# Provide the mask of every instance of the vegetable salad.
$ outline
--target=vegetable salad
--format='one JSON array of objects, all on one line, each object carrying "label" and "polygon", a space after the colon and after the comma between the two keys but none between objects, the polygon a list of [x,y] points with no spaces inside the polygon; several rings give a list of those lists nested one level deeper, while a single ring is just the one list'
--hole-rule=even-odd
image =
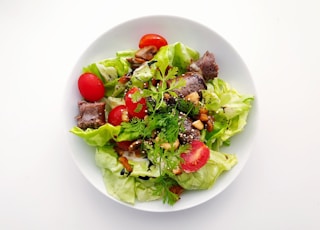
[{"label": "vegetable salad", "polygon": [[156,34],[147,34],[141,37],[137,49],[130,49],[117,52],[114,57],[108,58],[85,66],[81,75],[78,80],[78,86],[82,99],[78,102],[79,112],[76,125],[70,131],[84,140],[87,144],[96,148],[95,157],[96,165],[101,169],[102,177],[108,193],[117,199],[133,205],[136,201],[144,202],[161,199],[165,204],[173,205],[182,197],[184,191],[210,189],[222,173],[232,169],[237,163],[237,157],[235,153],[226,153],[221,151],[221,146],[227,146],[231,144],[231,137],[243,131],[255,96],[241,94],[218,76],[219,68],[212,53],[208,52],[201,56],[198,51],[180,42],[169,44],[165,38]]}]

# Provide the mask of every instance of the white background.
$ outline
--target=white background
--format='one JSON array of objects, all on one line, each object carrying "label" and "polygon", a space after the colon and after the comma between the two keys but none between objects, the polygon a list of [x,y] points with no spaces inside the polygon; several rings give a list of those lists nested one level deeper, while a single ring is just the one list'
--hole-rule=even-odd
[{"label": "white background", "polygon": [[[170,1],[100,1],[96,0],[80,1],[0,0],[0,96],[1,100],[0,109],[0,229],[210,229],[320,229],[320,102],[320,51],[319,4],[317,0],[291,1],[280,0]],[[151,213],[135,210],[121,205],[109,199],[96,190],[82,175],[73,161],[65,140],[63,101],[68,77],[78,58],[91,42],[111,27],[132,18],[155,14],[166,14],[187,17],[210,27],[225,38],[239,52],[251,71],[257,88],[259,108],[259,131],[253,151],[244,169],[234,182],[222,193],[208,202],[188,210],[170,213]]]}]

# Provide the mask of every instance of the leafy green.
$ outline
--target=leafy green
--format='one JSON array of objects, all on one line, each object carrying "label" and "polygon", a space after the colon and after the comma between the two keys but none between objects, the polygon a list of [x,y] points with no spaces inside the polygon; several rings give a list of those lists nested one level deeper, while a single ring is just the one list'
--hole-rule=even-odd
[{"label": "leafy green", "polygon": [[178,67],[178,74],[181,75],[181,74],[186,72],[187,67],[189,66],[192,61],[195,61],[199,59],[199,52],[187,46],[180,42],[176,42],[176,43],[161,47],[160,49],[154,57],[153,60],[158,60],[156,61],[165,63],[170,66]]},{"label": "leafy green", "polygon": [[93,73],[94,74],[103,81],[104,85],[106,89],[106,96],[118,97],[122,96],[125,89],[125,85],[118,83],[119,77],[123,76],[131,71],[131,67],[129,61],[128,63],[127,58],[134,57],[136,50],[126,50],[124,51],[120,51],[116,53],[116,57],[110,58],[105,59],[97,62],[92,63],[87,66],[83,67],[83,72]]},{"label": "leafy green", "polygon": [[133,86],[135,86],[139,88],[143,88],[145,82],[147,82],[154,76],[155,68],[151,68],[151,67],[149,64],[149,62],[144,62],[139,68],[135,69],[130,79]]},{"label": "leafy green", "polygon": [[85,67],[84,66],[82,70],[84,74],[85,73],[91,73],[97,76],[101,80],[105,83],[105,81],[101,74],[100,73],[100,72],[96,64],[97,63],[93,63],[89,65]]},{"label": "leafy green", "polygon": [[99,129],[95,129],[87,128],[86,130],[82,130],[82,129],[76,126],[71,129],[70,132],[82,138],[88,145],[93,146],[103,146],[118,135],[120,131],[120,126],[114,126],[108,123],[107,123],[97,128]]},{"label": "leafy green", "polygon": [[116,68],[113,66],[103,65],[105,64],[99,63],[95,63],[97,68],[98,69],[100,74],[101,74],[103,78],[105,83],[106,83],[117,78],[118,77],[118,73]]},{"label": "leafy green", "polygon": [[[113,67],[117,70],[117,74],[118,76],[122,76],[128,73],[131,69],[130,64],[127,60],[127,57],[129,56],[122,57],[124,56],[118,56],[114,58],[110,58],[100,61],[101,62],[97,62],[105,67]],[[134,53],[132,53],[132,56],[134,56]]]},{"label": "leafy green", "polygon": [[166,203],[170,205],[174,205],[179,199],[179,196],[176,194],[170,191],[170,189],[173,185],[177,185],[177,182],[173,179],[166,175],[161,175],[155,179],[154,185],[155,189],[153,193],[153,195],[159,196],[162,197],[162,200],[164,204]]},{"label": "leafy green", "polygon": [[142,201],[148,201],[157,200],[162,198],[162,194],[157,192],[156,191],[155,182],[156,178],[148,178],[147,180],[137,177],[135,181],[135,186],[136,196],[137,200]]},{"label": "leafy green", "polygon": [[172,178],[173,170],[179,168],[180,160],[180,156],[182,152],[186,151],[189,146],[181,146],[177,149],[172,148],[170,149],[165,149],[161,147],[161,143],[157,142],[152,146],[145,146],[148,153],[148,158],[154,163],[152,164],[163,166],[159,168],[159,176],[155,178],[154,185],[154,195],[162,196],[163,203],[167,203],[172,206],[179,198],[179,196],[171,191],[170,189],[173,185],[177,185],[177,182]]},{"label": "leafy green", "polygon": [[188,173],[183,172],[182,174],[178,175],[172,175],[172,177],[179,185],[188,190],[203,189],[208,189],[213,186],[218,177],[225,171],[230,170],[233,166],[237,164],[237,159],[235,155],[231,154],[223,153],[211,150],[210,153],[210,158],[206,164],[196,172]]},{"label": "leafy green", "polygon": [[101,168],[103,177],[104,183],[109,194],[118,199],[131,204],[135,204],[135,192],[134,188],[135,184],[135,178],[126,176],[121,174],[123,167],[121,163],[117,160],[118,156],[111,145],[107,145],[103,147],[98,147],[96,150],[95,159],[97,166]]},{"label": "leafy green", "polygon": [[200,104],[196,104],[191,101],[185,100],[181,98],[180,98],[178,99],[177,100],[177,109],[182,112],[183,112],[188,115],[188,116],[193,117],[199,114],[200,108]]},{"label": "leafy green", "polygon": [[212,149],[218,150],[221,145],[230,145],[230,138],[243,130],[246,124],[248,115],[251,108],[254,97],[251,95],[245,95],[239,93],[227,83],[221,79],[216,78],[211,82],[207,84],[207,89],[202,91],[203,103],[210,112],[214,114],[215,121],[214,125],[214,129],[212,132],[202,131],[206,141],[206,144]]},{"label": "leafy green", "polygon": [[117,142],[129,140],[135,140],[140,138],[144,135],[145,125],[146,127],[145,121],[137,118],[133,118],[130,122],[122,122],[120,127],[121,127],[120,131],[117,138],[116,139]]},{"label": "leafy green", "polygon": [[116,97],[121,98],[124,94],[124,93],[126,86],[125,84],[120,84],[118,78],[107,81],[104,85],[106,90],[105,95],[107,97]]},{"label": "leafy green", "polygon": [[[174,92],[175,89],[178,89],[186,85],[186,84],[185,80],[181,78],[179,80],[175,80],[178,72],[178,68],[177,67],[173,67],[168,69],[168,63],[160,61],[159,60],[156,64],[158,68],[158,72],[157,70],[155,74],[155,79],[160,81],[160,83],[156,86],[152,86],[154,85],[150,84],[149,89],[144,89],[142,94],[146,97],[152,97],[154,104],[151,105],[153,106],[148,106],[148,110],[152,113],[154,113],[162,107],[166,106],[165,102],[164,101],[164,95],[167,93],[171,95],[172,96],[177,96]],[[167,84],[168,81],[170,81],[170,85]]]}]

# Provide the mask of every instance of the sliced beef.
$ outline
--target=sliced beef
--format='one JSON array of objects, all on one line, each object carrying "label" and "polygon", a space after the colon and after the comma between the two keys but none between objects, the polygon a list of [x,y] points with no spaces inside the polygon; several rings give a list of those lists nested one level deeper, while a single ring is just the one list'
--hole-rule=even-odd
[{"label": "sliced beef", "polygon": [[214,54],[208,51],[206,51],[202,57],[197,61],[192,63],[191,64],[188,68],[189,71],[193,71],[201,73],[205,81],[216,78],[218,75],[219,67],[216,62],[215,59]]},{"label": "sliced beef", "polygon": [[135,57],[129,58],[127,58],[127,61],[131,64],[131,68],[134,70],[140,67],[144,62],[149,61],[152,59],[157,52],[158,50],[156,46],[147,46],[140,49],[135,53]]},{"label": "sliced beef", "polygon": [[105,116],[105,103],[103,102],[95,102],[93,103],[84,101],[80,101],[78,104],[79,110],[79,115],[76,117],[77,121],[77,126],[82,129],[84,130],[88,128],[91,128],[96,129],[105,124],[106,123]]},{"label": "sliced beef", "polygon": [[127,60],[130,64],[132,69],[134,70],[140,67],[146,60],[141,58],[133,57],[135,58],[127,58]]},{"label": "sliced beef", "polygon": [[156,46],[147,46],[145,47],[144,47],[140,49],[135,53],[135,57],[138,58],[144,59],[144,60],[148,61],[152,59],[157,52],[158,50]]},{"label": "sliced beef", "polygon": [[[176,90],[175,91],[179,97],[184,97],[190,94],[191,93],[195,92],[199,93],[200,96],[201,94],[201,90],[207,89],[206,84],[201,74],[197,72],[186,72],[186,73],[176,79],[182,78],[185,79],[186,83],[186,86]],[[169,87],[171,82],[172,81],[168,81]]]},{"label": "sliced beef", "polygon": [[180,115],[181,119],[180,121],[183,122],[184,130],[184,131],[179,133],[179,140],[181,144],[185,144],[190,143],[194,140],[200,140],[200,131],[192,126],[193,120],[185,115],[186,114],[182,114]]}]

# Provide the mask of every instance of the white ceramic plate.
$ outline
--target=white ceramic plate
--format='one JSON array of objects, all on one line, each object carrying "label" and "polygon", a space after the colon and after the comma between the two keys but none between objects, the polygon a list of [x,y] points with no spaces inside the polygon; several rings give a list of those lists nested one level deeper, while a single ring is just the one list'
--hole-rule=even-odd
[{"label": "white ceramic plate", "polygon": [[[65,129],[69,130],[76,125],[75,117],[78,113],[77,103],[80,98],[77,86],[77,80],[81,72],[82,67],[99,60],[115,56],[116,51],[125,50],[131,48],[137,48],[140,37],[147,33],[158,33],[165,37],[170,44],[179,41],[197,50],[202,54],[208,50],[215,54],[216,61],[220,68],[219,77],[226,81],[241,93],[257,95],[254,86],[253,80],[244,62],[238,54],[226,40],[211,29],[192,20],[171,16],[149,16],[131,20],[121,24],[108,31],[103,34],[88,47],[79,59],[74,67],[68,83],[65,99],[65,116],[67,120]],[[86,145],[82,139],[68,132],[67,138],[74,160],[83,174],[94,187],[111,199],[123,205],[140,210],[155,212],[166,212],[182,210],[196,206],[205,202],[211,199],[228,187],[235,179],[246,163],[251,151],[256,130],[257,122],[257,101],[255,101],[245,129],[240,135],[233,137],[231,146],[222,150],[229,153],[236,153],[239,161],[237,165],[230,171],[228,171],[219,177],[217,181],[211,189],[203,191],[194,191],[184,193],[181,198],[174,206],[164,205],[160,201],[137,203],[133,206],[119,201],[110,196],[106,191],[101,173],[98,167],[95,165],[94,156],[95,149]]]}]

